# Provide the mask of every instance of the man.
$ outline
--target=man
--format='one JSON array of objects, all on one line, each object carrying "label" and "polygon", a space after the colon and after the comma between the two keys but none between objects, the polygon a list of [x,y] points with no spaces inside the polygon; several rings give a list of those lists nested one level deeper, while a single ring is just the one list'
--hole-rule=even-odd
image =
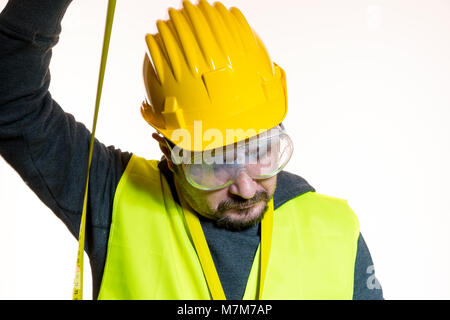
[{"label": "man", "polygon": [[[162,161],[149,161],[95,141],[89,190],[86,249],[90,259],[93,276],[93,297],[102,299],[382,299],[382,291],[378,284],[369,283],[373,268],[369,252],[359,231],[357,219],[345,201],[319,194],[301,177],[282,171],[292,153],[293,144],[281,123],[288,112],[284,71],[271,61],[260,39],[250,28],[240,11],[234,8],[229,10],[219,3],[213,5],[201,0],[196,6],[184,1],[182,10],[169,10],[169,21],[158,21],[158,34],[146,36],[148,51],[144,63],[144,76],[147,92],[141,111],[146,121],[158,131],[153,135],[164,155]],[[10,0],[0,17],[0,153],[40,198],[67,226],[74,236],[78,237],[90,132],[61,109],[48,92],[50,78],[48,70],[52,47],[57,43],[61,20],[70,0]]]}]

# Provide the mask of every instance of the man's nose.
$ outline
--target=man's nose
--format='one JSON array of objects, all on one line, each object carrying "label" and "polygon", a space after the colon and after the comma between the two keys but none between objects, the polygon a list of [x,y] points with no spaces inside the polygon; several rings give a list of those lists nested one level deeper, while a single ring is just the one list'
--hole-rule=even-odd
[{"label": "man's nose", "polygon": [[248,199],[253,198],[257,190],[257,183],[247,174],[245,170],[242,170],[238,172],[236,177],[234,183],[230,185],[229,190],[232,194],[239,196],[245,199]]}]

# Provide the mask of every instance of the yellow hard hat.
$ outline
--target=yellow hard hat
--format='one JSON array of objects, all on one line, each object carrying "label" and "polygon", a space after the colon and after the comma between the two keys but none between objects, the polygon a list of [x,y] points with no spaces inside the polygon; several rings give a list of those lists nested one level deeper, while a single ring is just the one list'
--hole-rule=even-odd
[{"label": "yellow hard hat", "polygon": [[239,9],[232,7],[228,11],[220,1],[211,5],[205,0],[200,0],[196,6],[188,1],[183,1],[183,8],[179,10],[169,9],[169,21],[157,20],[158,34],[146,34],[147,53],[144,60],[143,73],[146,90],[146,99],[141,106],[141,112],[145,120],[158,131],[180,148],[195,151],[202,151],[219,147],[240,141],[275,127],[285,118],[287,111],[287,99],[285,73],[276,63],[272,62],[264,45],[259,37],[251,28]]}]

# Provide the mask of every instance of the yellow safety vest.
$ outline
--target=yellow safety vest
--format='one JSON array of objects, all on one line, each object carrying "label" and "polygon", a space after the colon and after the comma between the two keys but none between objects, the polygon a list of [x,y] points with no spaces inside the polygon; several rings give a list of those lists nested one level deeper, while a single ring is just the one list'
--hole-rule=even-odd
[{"label": "yellow safety vest", "polygon": [[[98,299],[211,299],[211,295],[185,220],[182,209],[173,199],[170,188],[164,176],[158,168],[158,161],[132,157],[116,189],[105,267]],[[262,299],[352,299],[353,293],[354,271],[359,231],[359,225],[356,217],[346,200],[339,199],[312,192],[307,192],[288,201],[274,211],[272,241]],[[243,299],[256,299],[258,295],[258,279],[260,264],[259,246],[247,282]]]}]

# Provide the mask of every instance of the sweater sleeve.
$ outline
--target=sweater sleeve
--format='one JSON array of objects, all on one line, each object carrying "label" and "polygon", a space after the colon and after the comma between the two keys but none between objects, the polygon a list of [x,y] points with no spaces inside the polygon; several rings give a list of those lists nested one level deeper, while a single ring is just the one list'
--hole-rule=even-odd
[{"label": "sweater sleeve", "polygon": [[379,282],[375,276],[375,272],[373,262],[370,253],[362,235],[360,233],[358,240],[357,254],[355,264],[354,283],[354,287],[353,300],[383,300],[383,293],[382,288]]},{"label": "sweater sleeve", "polygon": [[[82,209],[89,148],[90,132],[83,124],[77,122],[72,115],[64,112],[48,91],[50,80],[49,65],[53,47],[57,44],[61,27],[60,23],[71,0],[10,0],[0,15],[0,154],[19,174],[24,181],[36,194],[64,223],[76,238],[78,233]],[[115,189],[131,155],[112,146],[107,147],[96,140],[92,161],[86,232],[86,250],[90,258],[93,275],[94,296],[96,298],[102,275]]]}]

